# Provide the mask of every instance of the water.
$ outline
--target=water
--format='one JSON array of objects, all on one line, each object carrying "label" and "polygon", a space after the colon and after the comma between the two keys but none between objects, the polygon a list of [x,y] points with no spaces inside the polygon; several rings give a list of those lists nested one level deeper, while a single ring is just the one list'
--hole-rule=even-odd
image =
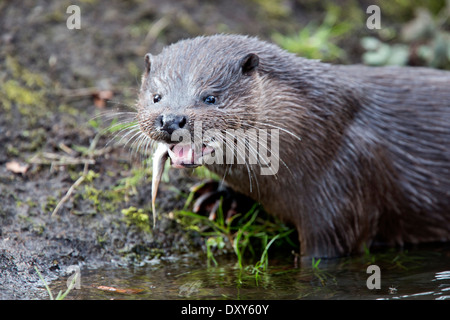
[{"label": "water", "polygon": [[[108,268],[91,270],[81,269],[81,289],[71,291],[65,299],[156,299],[171,300],[190,299],[221,300],[225,299],[276,300],[311,299],[378,299],[401,300],[411,299],[430,300],[450,300],[450,245],[400,251],[390,250],[365,256],[320,261],[317,268],[312,267],[312,263],[302,264],[300,268],[294,265],[292,256],[282,259],[271,259],[269,270],[256,276],[249,268],[242,270],[236,267],[235,257],[220,258],[218,266],[208,266],[205,259],[184,257],[178,259],[154,260],[142,267]],[[367,272],[368,265],[376,265],[380,267],[380,289],[368,289],[367,280],[372,274]],[[54,294],[66,288],[66,280],[52,283],[50,287]],[[115,293],[106,290],[116,288]]]}]

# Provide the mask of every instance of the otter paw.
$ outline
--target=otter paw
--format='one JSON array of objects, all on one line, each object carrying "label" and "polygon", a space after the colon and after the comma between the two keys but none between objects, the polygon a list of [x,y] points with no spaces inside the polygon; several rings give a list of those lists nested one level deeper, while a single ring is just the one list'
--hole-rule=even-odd
[{"label": "otter paw", "polygon": [[216,220],[218,209],[221,207],[225,220],[228,221],[235,215],[240,212],[247,212],[251,207],[254,202],[243,195],[233,191],[233,190],[216,181],[212,181],[212,180],[195,185],[191,188],[191,192],[193,192],[194,196],[193,212],[200,214],[208,214],[210,220]]}]

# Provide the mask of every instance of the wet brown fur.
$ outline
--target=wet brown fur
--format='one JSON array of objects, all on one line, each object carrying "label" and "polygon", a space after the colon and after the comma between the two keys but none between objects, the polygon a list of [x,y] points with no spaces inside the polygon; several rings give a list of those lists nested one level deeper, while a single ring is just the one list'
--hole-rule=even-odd
[{"label": "wet brown fur", "polygon": [[[419,68],[348,66],[331,65],[298,57],[285,51],[274,45],[254,38],[232,35],[218,35],[181,41],[164,49],[158,56],[148,56],[138,104],[140,129],[153,140],[164,140],[163,134],[153,127],[156,117],[165,112],[187,115],[189,120],[187,128],[192,131],[195,121],[202,121],[204,131],[213,128],[227,129],[286,128],[280,134],[280,157],[283,162],[276,176],[263,176],[258,174],[258,165],[249,166],[241,165],[209,165],[208,169],[225,176],[226,183],[234,189],[261,202],[267,211],[293,223],[298,229],[302,256],[333,257],[358,253],[376,241],[393,245],[450,240],[450,72]],[[257,67],[246,73],[242,70],[243,60],[250,53],[260,58]],[[218,96],[218,105],[205,105],[201,99],[206,95]],[[163,97],[158,104],[153,103],[151,96],[157,93]]]}]

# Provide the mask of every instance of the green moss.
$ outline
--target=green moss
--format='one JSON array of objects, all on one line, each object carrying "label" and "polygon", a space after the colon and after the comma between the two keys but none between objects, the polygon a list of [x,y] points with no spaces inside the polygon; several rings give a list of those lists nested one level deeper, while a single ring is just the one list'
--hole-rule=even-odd
[{"label": "green moss", "polygon": [[288,16],[290,12],[289,8],[285,5],[285,1],[281,0],[253,0],[262,10],[264,14],[268,16],[269,18],[278,19],[284,18]]},{"label": "green moss", "polygon": [[20,115],[27,121],[27,126],[30,127],[36,124],[38,120],[46,116],[48,103],[46,96],[46,85],[43,77],[39,74],[31,71],[27,68],[19,64],[17,59],[7,55],[5,62],[5,71],[6,76],[0,79],[0,86],[3,90],[0,90],[0,109],[5,110],[5,116],[10,117],[14,116],[13,108],[19,111]]},{"label": "green moss", "polygon": [[7,143],[6,149],[7,155],[13,157],[18,157],[20,154],[20,152],[18,148],[12,145],[8,144]]},{"label": "green moss", "polygon": [[62,114],[66,114],[74,117],[75,116],[79,115],[80,111],[80,110],[71,106],[67,104],[62,104],[58,106],[58,111]]},{"label": "green moss", "polygon": [[150,20],[146,20],[142,21],[142,20],[128,27],[127,30],[129,34],[132,38],[139,39],[146,36],[146,35],[149,31],[151,27],[151,22]]},{"label": "green moss", "polygon": [[145,178],[149,177],[150,175],[148,171],[142,168],[133,168],[130,175],[124,178],[118,180],[118,185],[112,190],[117,190],[115,191],[126,189],[130,189],[130,188],[134,191],[137,186],[145,180]]},{"label": "green moss", "polygon": [[[43,99],[43,95],[42,91],[33,90],[28,87],[24,86],[15,80],[9,80],[2,84],[2,92],[0,95],[0,99],[2,104],[7,111],[11,111],[12,104],[17,104],[20,106],[28,106],[41,107]],[[25,108],[19,108],[21,114],[26,115],[29,109]]]},{"label": "green moss", "polygon": [[27,199],[25,203],[29,208],[35,208],[39,205],[36,202],[31,199]]},{"label": "green moss", "polygon": [[326,15],[322,24],[318,25],[312,22],[303,28],[296,34],[286,35],[275,33],[272,35],[272,39],[283,48],[300,56],[311,59],[318,59],[326,61],[335,61],[344,59],[346,54],[344,50],[337,45],[337,41],[352,30],[355,24],[350,22],[350,20],[342,20],[342,16],[340,7],[330,5]]},{"label": "green moss", "polygon": [[42,148],[42,146],[46,143],[47,137],[47,133],[45,129],[43,128],[35,128],[37,129],[26,130],[22,132],[22,137],[26,139],[27,143],[23,144],[22,149],[24,150],[33,152],[38,150]]},{"label": "green moss", "polygon": [[52,213],[56,206],[58,202],[56,198],[52,196],[48,196],[45,203],[42,204],[42,211],[45,213]]},{"label": "green moss", "polygon": [[215,180],[218,181],[222,179],[219,176],[212,172],[207,169],[203,166],[198,166],[200,167],[195,168],[193,172],[193,176],[194,175],[200,179],[202,180],[209,179]]},{"label": "green moss", "polygon": [[137,227],[145,232],[150,232],[151,230],[149,218],[149,215],[142,209],[138,209],[132,206],[131,207],[124,209],[121,211],[124,216],[128,224],[132,224],[137,226]]},{"label": "green moss", "polygon": [[93,181],[94,179],[99,177],[100,175],[100,174],[93,171],[94,170],[89,170],[85,177],[85,182],[87,182],[88,183]]},{"label": "green moss", "polygon": [[446,5],[446,0],[435,0],[431,1],[415,0],[393,0],[389,1],[385,1],[378,3],[381,9],[382,15],[393,21],[395,21],[398,23],[406,22],[410,20],[414,17],[416,9],[421,7],[426,9],[430,11],[433,15],[437,15]]},{"label": "green moss", "polygon": [[[133,195],[137,194],[137,190],[136,187],[142,179],[141,174],[142,174],[139,170],[133,171],[132,175],[123,179],[117,180],[117,184],[113,185],[105,189],[103,181],[96,181],[101,175],[90,169],[85,176],[82,186],[79,190],[75,198],[75,201],[88,201],[94,208],[95,212],[102,214],[114,213],[118,212],[129,199]],[[75,181],[80,177],[80,172],[71,170],[70,175],[72,180]],[[103,187],[96,187],[99,183]]]},{"label": "green moss", "polygon": [[26,206],[29,208],[27,209],[36,208],[38,206],[36,202],[30,199],[29,198],[25,200],[21,200],[16,197],[15,198],[17,207]]},{"label": "green moss", "polygon": [[98,3],[98,0],[80,0],[81,3],[90,4],[90,5],[94,5]]},{"label": "green moss", "polygon": [[141,68],[135,63],[131,61],[126,64],[126,67],[128,71],[131,76],[139,78],[142,72]]},{"label": "green moss", "polygon": [[85,185],[84,189],[83,198],[87,200],[90,200],[94,206],[98,207],[99,206],[101,202],[100,199],[99,199],[102,192],[102,190],[96,189],[94,186],[90,185]]},{"label": "green moss", "polygon": [[23,80],[28,87],[35,87],[44,88],[44,80],[39,74],[32,72],[26,68],[20,65],[16,58],[10,57],[12,56],[7,56],[5,66],[6,64],[6,69],[12,73],[13,78]]},{"label": "green moss", "polygon": [[32,228],[33,232],[34,232],[39,235],[42,235],[44,233],[45,229],[45,225],[42,223],[33,223]]}]

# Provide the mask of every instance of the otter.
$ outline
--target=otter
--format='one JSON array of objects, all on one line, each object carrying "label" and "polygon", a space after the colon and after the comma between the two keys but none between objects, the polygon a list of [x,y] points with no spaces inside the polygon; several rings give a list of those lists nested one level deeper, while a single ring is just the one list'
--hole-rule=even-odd
[{"label": "otter", "polygon": [[[203,164],[210,170],[222,176],[227,186],[261,203],[266,211],[297,227],[301,256],[330,258],[360,253],[375,243],[397,246],[427,242],[441,242],[450,240],[450,72],[419,67],[372,67],[360,65],[335,65],[296,56],[271,43],[243,35],[212,35],[183,40],[165,47],[159,55],[147,54],[137,106],[137,117],[141,132],[150,140],[162,147],[159,152],[163,160],[169,157],[173,167],[188,168]],[[198,160],[215,153],[214,138],[204,140],[195,153],[188,140],[184,152],[174,151],[173,133],[182,130],[195,137],[195,125],[200,122],[202,133],[213,129],[222,134],[227,130],[265,130],[270,140],[272,130],[278,130],[279,166],[275,174],[260,174],[263,161],[239,163],[206,163]],[[247,140],[246,151],[259,155],[262,149],[250,148]]]}]

